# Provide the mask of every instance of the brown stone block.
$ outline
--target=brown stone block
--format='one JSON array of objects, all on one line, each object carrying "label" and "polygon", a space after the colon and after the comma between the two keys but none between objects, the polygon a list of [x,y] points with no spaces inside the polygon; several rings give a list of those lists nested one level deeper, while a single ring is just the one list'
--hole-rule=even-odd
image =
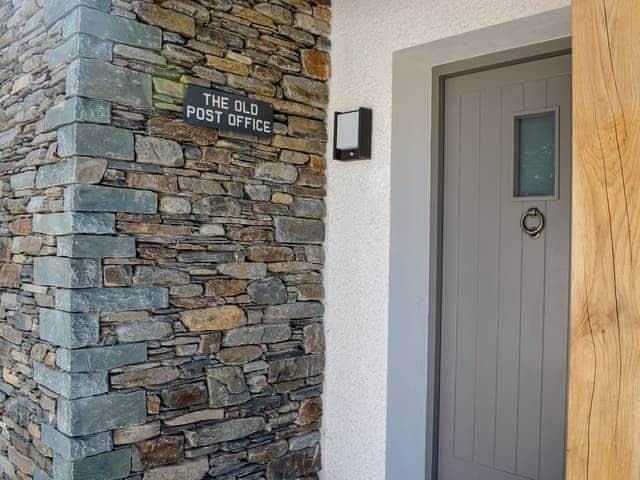
[{"label": "brown stone block", "polygon": [[297,286],[298,294],[298,300],[303,301],[324,300],[324,289],[322,285],[313,283],[308,283],[306,284],[302,284]]},{"label": "brown stone block", "polygon": [[312,155],[310,159],[310,165],[314,168],[322,170],[326,170],[326,161],[325,157],[322,156]]},{"label": "brown stone block", "polygon": [[303,476],[312,474],[320,470],[321,463],[320,458],[320,450],[318,446],[292,453],[273,461],[269,465],[267,471],[267,478],[270,480],[293,480]]},{"label": "brown stone block", "polygon": [[272,361],[269,368],[269,379],[270,383],[284,382],[294,380],[301,379],[318,375],[324,370],[324,355],[318,354],[283,359]]},{"label": "brown stone block", "polygon": [[273,147],[287,149],[307,153],[311,153],[321,155],[325,153],[326,146],[324,142],[284,136],[278,135],[274,135],[272,142]]},{"label": "brown stone block", "polygon": [[299,171],[299,175],[297,183],[299,185],[310,187],[319,188],[324,187],[326,183],[326,176],[324,171],[319,170],[311,168],[301,168]]},{"label": "brown stone block", "polygon": [[249,75],[249,67],[245,64],[225,58],[221,58],[216,56],[211,55],[207,55],[207,64],[221,71],[232,73],[243,76]]},{"label": "brown stone block", "polygon": [[249,449],[247,456],[247,460],[251,463],[267,463],[286,454],[288,450],[288,445],[285,439],[270,444],[256,447]]},{"label": "brown stone block", "polygon": [[201,410],[185,414],[169,419],[162,420],[167,426],[180,426],[195,423],[214,420],[219,420],[224,418],[224,409],[207,409],[205,410]]},{"label": "brown stone block", "polygon": [[252,77],[265,81],[273,83],[278,82],[282,79],[283,73],[277,69],[268,67],[263,65],[255,64],[250,66],[250,73]]},{"label": "brown stone block", "polygon": [[325,343],[324,330],[322,324],[318,323],[314,323],[304,327],[303,330],[304,344],[305,352],[313,354],[318,353],[323,353],[325,350]]},{"label": "brown stone block", "polygon": [[253,280],[262,278],[266,276],[267,270],[266,265],[262,263],[246,262],[233,262],[229,263],[218,265],[218,272],[225,275],[238,279],[247,280]]},{"label": "brown stone block", "polygon": [[299,61],[295,61],[279,55],[271,55],[268,60],[269,64],[278,68],[286,72],[292,73],[296,73],[300,72],[302,68]]},{"label": "brown stone block", "polygon": [[147,409],[148,413],[152,415],[157,414],[160,412],[161,406],[161,401],[159,396],[150,394],[147,394]]},{"label": "brown stone block", "polygon": [[200,284],[188,284],[186,285],[175,285],[170,287],[170,296],[183,297],[187,298],[194,297],[198,297],[203,295],[204,287]]},{"label": "brown stone block", "polygon": [[261,3],[253,7],[261,13],[268,16],[270,18],[275,22],[279,24],[288,25],[292,23],[293,19],[293,15],[291,11],[278,5],[276,5],[269,3]]},{"label": "brown stone block", "polygon": [[207,456],[196,460],[180,463],[175,465],[158,467],[147,471],[144,476],[144,480],[200,480],[204,478],[209,469],[209,464]]},{"label": "brown stone block", "polygon": [[299,102],[306,103],[315,107],[325,108],[329,100],[329,88],[326,82],[321,82],[302,77],[291,75],[285,75],[282,81],[282,88],[286,98]]},{"label": "brown stone block", "polygon": [[179,142],[192,142],[199,145],[213,145],[217,140],[217,131],[209,128],[186,124],[179,120],[174,120],[162,117],[154,117],[149,120],[147,124],[148,133],[151,135],[175,140]]},{"label": "brown stone block", "polygon": [[113,441],[115,445],[121,445],[139,442],[155,437],[160,434],[160,422],[156,421],[151,423],[118,429],[113,432]]},{"label": "brown stone block", "polygon": [[204,335],[202,336],[200,341],[199,352],[207,354],[214,353],[218,352],[221,348],[222,336],[222,332],[215,332],[215,333]]},{"label": "brown stone block", "polygon": [[274,97],[276,93],[276,87],[266,82],[250,77],[246,77],[233,74],[228,74],[228,83],[230,87],[244,90],[249,93],[256,93],[268,97]]},{"label": "brown stone block", "polygon": [[316,35],[319,35],[327,37],[330,32],[330,23],[319,18],[314,17],[310,15],[306,15],[298,12],[295,16],[295,26]]},{"label": "brown stone block", "polygon": [[247,258],[251,261],[256,262],[286,262],[293,261],[295,257],[293,250],[291,248],[285,247],[261,246],[249,246]]},{"label": "brown stone block", "polygon": [[0,240],[0,262],[9,262],[11,258],[12,242],[12,238],[2,237]]},{"label": "brown stone block", "polygon": [[163,389],[161,393],[162,400],[165,405],[170,408],[185,408],[191,406],[199,405],[207,402],[208,398],[208,391],[204,381],[200,383],[196,383],[177,386]]},{"label": "brown stone block", "polygon": [[132,282],[132,270],[131,266],[125,265],[107,265],[103,267],[104,283],[105,286],[129,286]]},{"label": "brown stone block", "polygon": [[257,227],[245,227],[230,231],[228,236],[231,240],[240,241],[253,241],[266,242],[273,241],[274,235],[272,231],[263,228]]},{"label": "brown stone block", "polygon": [[209,300],[201,297],[191,298],[174,298],[176,297],[170,299],[170,304],[175,307],[185,309],[193,309],[202,308],[207,306],[211,304]]},{"label": "brown stone block", "polygon": [[304,117],[290,116],[288,122],[288,131],[289,135],[307,138],[317,139],[326,141],[327,137],[327,132],[325,123],[321,121],[309,119]]},{"label": "brown stone block", "polygon": [[209,308],[180,312],[180,319],[190,331],[200,332],[207,331],[228,330],[244,324],[246,324],[246,316],[243,310],[236,306],[230,305]]},{"label": "brown stone block", "polygon": [[319,266],[318,265],[306,262],[276,262],[269,265],[269,271],[276,273],[295,273],[311,271],[318,270]]},{"label": "brown stone block", "polygon": [[22,266],[17,264],[3,264],[0,268],[0,287],[15,288],[20,288],[21,283],[20,281],[22,269]]},{"label": "brown stone block", "polygon": [[298,423],[302,425],[306,425],[312,423],[321,421],[323,409],[321,397],[315,398],[303,401],[300,410],[299,416]]},{"label": "brown stone block", "polygon": [[321,80],[328,80],[330,77],[330,57],[328,53],[316,50],[303,50],[302,55],[303,72],[309,76]]},{"label": "brown stone block", "polygon": [[202,161],[207,162],[219,164],[229,165],[233,159],[233,152],[226,150],[210,147],[204,147],[202,150]]},{"label": "brown stone block", "polygon": [[206,371],[209,394],[209,405],[218,408],[244,403],[249,400],[250,396],[242,369],[238,367],[218,367],[216,368],[208,368]]},{"label": "brown stone block", "polygon": [[150,24],[158,26],[164,29],[176,32],[184,35],[188,37],[195,37],[195,22],[193,18],[175,11],[146,3],[138,3],[135,10],[139,18]]},{"label": "brown stone block", "polygon": [[176,463],[184,458],[184,437],[172,436],[174,437],[162,437],[144,441],[135,445],[143,468]]},{"label": "brown stone block", "polygon": [[259,25],[272,28],[276,27],[275,23],[267,16],[255,10],[237,5],[232,8],[232,14],[248,22]]},{"label": "brown stone block", "polygon": [[31,218],[21,218],[9,223],[9,229],[13,234],[18,235],[29,235],[32,231],[32,222]]},{"label": "brown stone block", "polygon": [[[12,249],[12,253],[25,253],[31,255],[37,255],[40,253],[43,243],[43,238],[39,236],[27,236],[23,237],[17,237],[13,242]],[[0,261],[2,261],[2,243],[0,240]]]},{"label": "brown stone block", "polygon": [[24,385],[24,383],[19,376],[12,372],[10,368],[4,366],[3,371],[3,377],[4,381],[17,388],[22,388]]},{"label": "brown stone block", "polygon": [[[331,10],[327,8],[317,7],[313,7],[313,16],[327,22],[331,22]],[[330,0],[318,1],[315,2],[322,5],[330,6]]]},{"label": "brown stone block", "polygon": [[244,292],[247,286],[248,282],[244,280],[234,279],[215,279],[207,282],[205,290],[205,296],[210,297],[218,297],[235,296]]},{"label": "brown stone block", "polygon": [[278,98],[256,97],[256,99],[271,103],[276,111],[287,114],[301,115],[313,118],[323,119],[326,118],[326,112],[322,109],[309,106],[295,101],[279,99]]},{"label": "brown stone block", "polygon": [[170,237],[183,236],[188,236],[192,234],[192,227],[187,225],[150,224],[130,223],[119,223],[119,227],[123,232],[130,233],[149,234],[166,236]]},{"label": "brown stone block", "polygon": [[179,184],[180,190],[186,193],[192,193],[216,195],[223,195],[225,191],[218,181],[203,178],[187,177],[179,177]]},{"label": "brown stone block", "polygon": [[111,384],[128,388],[139,387],[143,387],[168,383],[177,379],[180,375],[179,369],[173,367],[156,367],[129,371],[112,377]]},{"label": "brown stone block", "polygon": [[177,184],[177,178],[173,176],[157,175],[132,172],[127,174],[127,184],[129,187],[146,190],[149,190],[166,193],[177,193],[178,189]]},{"label": "brown stone block", "polygon": [[[208,8],[211,4],[211,2],[202,2],[202,5],[193,0],[171,0],[166,2],[166,6],[180,12],[193,17],[201,23],[208,23],[210,19],[210,14]],[[155,3],[163,3],[165,0],[156,1]]]},{"label": "brown stone block", "polygon": [[244,346],[222,349],[217,355],[218,360],[227,365],[241,365],[255,360],[262,357],[263,352],[262,347],[255,345]]}]

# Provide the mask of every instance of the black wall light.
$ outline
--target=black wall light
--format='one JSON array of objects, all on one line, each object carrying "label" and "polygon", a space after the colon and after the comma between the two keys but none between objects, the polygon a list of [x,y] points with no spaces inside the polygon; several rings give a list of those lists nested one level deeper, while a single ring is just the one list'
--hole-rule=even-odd
[{"label": "black wall light", "polygon": [[372,126],[372,110],[367,108],[362,108],[352,111],[335,113],[334,132],[334,159],[339,160],[359,160],[371,158]]}]

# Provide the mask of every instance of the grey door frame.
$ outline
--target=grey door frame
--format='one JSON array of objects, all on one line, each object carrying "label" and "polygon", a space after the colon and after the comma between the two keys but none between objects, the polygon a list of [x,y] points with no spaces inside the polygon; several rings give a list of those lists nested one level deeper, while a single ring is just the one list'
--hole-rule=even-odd
[{"label": "grey door frame", "polygon": [[427,455],[431,456],[431,468],[425,477],[430,480],[438,480],[439,410],[442,333],[441,335],[443,282],[444,169],[445,165],[444,139],[445,127],[445,83],[447,79],[479,72],[491,70],[553,57],[571,54],[571,37],[565,38],[519,48],[437,66],[432,69],[433,101],[431,173],[431,185],[430,212],[431,226],[430,231],[429,302],[428,335],[429,341],[428,350],[431,354],[428,363],[428,388],[431,393],[428,398],[427,413]]},{"label": "grey door frame", "polygon": [[441,303],[440,275],[442,262],[441,240],[442,210],[442,145],[441,116],[443,108],[442,83],[447,76],[545,57],[569,51],[571,43],[571,8],[559,9],[470,32],[394,53],[391,148],[391,209],[389,275],[389,309],[386,430],[386,478],[437,479],[437,450],[439,350],[439,315]]}]

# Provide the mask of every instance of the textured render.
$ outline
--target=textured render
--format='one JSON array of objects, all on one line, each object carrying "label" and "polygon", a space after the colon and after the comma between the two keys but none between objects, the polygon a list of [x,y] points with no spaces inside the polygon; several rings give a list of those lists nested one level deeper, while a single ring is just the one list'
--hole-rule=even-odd
[{"label": "textured render", "polygon": [[[0,469],[2,478],[46,480],[92,480],[317,479],[320,464],[320,434],[324,356],[322,271],[324,262],[326,107],[328,101],[330,0],[235,1],[223,0],[26,0],[0,3],[0,364],[4,369],[0,385]],[[219,88],[272,103],[276,114],[273,140],[186,125],[181,121],[182,97],[186,84]]]},{"label": "textured render", "polygon": [[402,318],[388,319],[391,126],[392,55],[395,51],[525,16],[568,5],[568,0],[398,0],[391,2],[383,0],[335,0],[333,4],[331,101],[330,110],[349,110],[362,106],[374,109],[372,161],[342,163],[329,161],[328,173],[327,265],[325,271],[325,283],[327,290],[327,361],[323,426],[323,476],[326,480],[365,478],[369,480],[385,479],[386,382],[388,327],[390,321],[403,322]]}]

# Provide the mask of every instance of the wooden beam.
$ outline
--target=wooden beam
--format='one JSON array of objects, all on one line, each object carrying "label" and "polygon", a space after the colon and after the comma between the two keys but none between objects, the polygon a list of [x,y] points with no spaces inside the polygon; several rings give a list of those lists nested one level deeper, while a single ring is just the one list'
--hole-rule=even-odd
[{"label": "wooden beam", "polygon": [[573,166],[572,318],[571,323],[567,480],[640,480],[640,156],[640,9],[636,0],[573,0]]}]

